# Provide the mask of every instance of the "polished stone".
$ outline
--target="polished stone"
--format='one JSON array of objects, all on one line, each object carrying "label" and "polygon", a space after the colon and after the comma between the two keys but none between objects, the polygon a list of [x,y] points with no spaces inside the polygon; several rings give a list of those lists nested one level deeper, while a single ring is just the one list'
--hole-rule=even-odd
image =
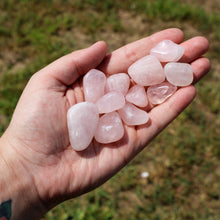
[{"label": "polished stone", "polygon": [[170,40],[163,40],[154,47],[151,49],[150,54],[156,57],[157,57],[160,62],[175,62],[177,61],[183,56],[184,52],[184,48],[180,45],[177,44]]},{"label": "polished stone", "polygon": [[118,113],[116,112],[112,112],[110,113],[105,114],[101,117],[100,117],[99,121],[95,134],[95,138],[99,143],[103,143],[105,144],[114,142],[120,140],[124,135],[124,128],[120,117]]},{"label": "polished stone", "polygon": [[156,57],[152,56],[153,55],[148,55],[138,60],[134,63],[128,68],[128,73],[130,76],[134,81],[136,83],[142,86],[148,86],[158,84],[164,81],[165,80],[165,76],[164,71],[161,64]]},{"label": "polished stone", "polygon": [[173,62],[165,65],[164,69],[167,81],[168,81],[172,84],[176,86],[181,86],[179,87],[186,86],[190,85],[193,81],[193,71],[191,65],[187,63],[177,63]]},{"label": "polished stone", "polygon": [[107,78],[105,90],[107,92],[114,91],[121,92],[124,96],[127,93],[130,85],[130,77],[125,73],[116,73],[118,74],[111,75],[111,76]]},{"label": "polished stone", "polygon": [[98,106],[99,113],[107,113],[112,112],[121,108],[125,105],[125,99],[123,94],[119,92],[113,91],[106,94],[102,97],[96,102],[97,108]]},{"label": "polished stone", "polygon": [[106,82],[106,77],[104,73],[100,71],[95,69],[92,69],[84,76],[83,81],[83,85],[85,100],[86,101],[95,103],[98,99],[104,95],[104,90]]},{"label": "polished stone", "polygon": [[73,149],[77,151],[81,151],[87,148],[91,142],[95,133],[98,124],[99,116],[98,109],[95,104],[87,102],[82,102],[72,106],[68,111],[67,114],[67,123],[69,135],[70,143]]},{"label": "polished stone", "polygon": [[177,87],[173,85],[168,82],[163,82],[163,83],[156,85],[155,85],[148,87],[147,91],[147,95],[150,102],[151,103],[157,105],[155,104],[160,104],[162,103],[168,98],[172,95],[174,94],[177,89]]},{"label": "polished stone", "polygon": [[134,105],[130,103],[126,103],[124,107],[122,109],[118,110],[120,116],[125,124],[130,125],[139,125],[147,123],[149,119],[148,113],[145,111],[140,109]]},{"label": "polished stone", "polygon": [[145,89],[143,86],[137,85],[133,85],[135,86],[131,87],[126,96],[126,100],[131,103],[135,104],[137,106],[142,107],[146,107],[148,103],[148,101]]}]

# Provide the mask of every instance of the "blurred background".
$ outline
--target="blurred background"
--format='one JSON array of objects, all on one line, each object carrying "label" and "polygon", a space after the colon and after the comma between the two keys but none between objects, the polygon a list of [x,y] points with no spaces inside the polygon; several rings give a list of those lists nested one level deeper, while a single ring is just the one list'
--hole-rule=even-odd
[{"label": "blurred background", "polygon": [[[181,28],[185,33],[185,40],[201,34],[210,40],[210,49],[207,55],[211,60],[212,68],[209,74],[197,85],[197,96],[194,102],[161,134],[137,157],[131,163],[104,185],[96,190],[80,197],[63,203],[49,212],[42,220],[100,220],[121,219],[132,220],[136,219],[171,220],[220,220],[220,119],[219,115],[220,101],[220,0],[214,0],[125,0],[112,1],[108,0],[18,0],[0,0],[0,135],[6,129],[20,95],[31,75],[55,59],[74,50],[86,47],[99,40],[106,40],[110,52],[125,44],[166,28],[173,27]],[[148,172],[149,176],[145,179],[140,175],[144,172]]]}]

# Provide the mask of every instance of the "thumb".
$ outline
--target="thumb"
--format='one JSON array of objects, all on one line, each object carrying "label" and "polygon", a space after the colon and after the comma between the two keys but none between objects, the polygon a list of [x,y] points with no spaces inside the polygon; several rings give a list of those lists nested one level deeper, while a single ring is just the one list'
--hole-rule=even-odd
[{"label": "thumb", "polygon": [[104,58],[106,54],[107,50],[107,46],[105,42],[104,41],[100,41],[85,49],[75,51],[56,60],[38,72],[38,74],[51,78],[49,81],[53,78],[60,86],[60,83],[64,85],[68,86],[72,84],[77,80],[79,76],[83,75],[91,69],[96,68],[101,62]]}]

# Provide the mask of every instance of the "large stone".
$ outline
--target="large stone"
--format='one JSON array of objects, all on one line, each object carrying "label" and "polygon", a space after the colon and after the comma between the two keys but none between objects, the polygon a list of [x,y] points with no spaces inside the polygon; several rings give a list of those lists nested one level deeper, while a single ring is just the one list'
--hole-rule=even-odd
[{"label": "large stone", "polygon": [[165,80],[165,76],[164,71],[161,64],[156,57],[152,56],[153,55],[148,55],[138,60],[134,63],[128,68],[128,73],[133,80],[138,84],[142,86],[148,86],[158,84],[164,81]]},{"label": "large stone", "polygon": [[148,103],[148,101],[145,89],[143,86],[137,85],[133,85],[135,86],[131,87],[126,96],[126,100],[131,103],[135,104],[137,106],[142,107],[146,107]]},{"label": "large stone", "polygon": [[122,109],[118,110],[119,114],[121,117],[125,124],[130,125],[139,125],[147,123],[147,122],[149,119],[149,117],[146,111],[144,111],[138,108],[132,104],[130,103],[126,103],[124,107]]},{"label": "large stone", "polygon": [[117,141],[121,139],[123,137],[124,133],[124,128],[120,117],[118,113],[116,112],[112,112],[104,115],[99,119],[99,121],[95,134],[95,138],[99,143],[103,143],[105,144]]},{"label": "large stone", "polygon": [[124,96],[127,93],[130,85],[130,79],[128,75],[129,74],[123,73],[116,73],[118,74],[111,75],[111,76],[107,78],[105,90],[107,92],[114,91],[121,92]]},{"label": "large stone", "polygon": [[81,151],[87,148],[92,140],[96,130],[98,124],[99,116],[98,110],[95,104],[87,102],[83,102],[72,106],[68,111],[67,114],[67,122],[69,135],[70,143],[74,150],[79,151]]},{"label": "large stone", "polygon": [[172,62],[167,64],[166,64],[164,68],[165,73],[167,80],[168,81],[172,84],[176,86],[186,86],[190,85],[193,81],[193,71],[191,65],[187,63],[178,63]]},{"label": "large stone", "polygon": [[125,105],[125,99],[123,94],[119,92],[113,91],[106,94],[102,97],[96,102],[97,108],[98,106],[99,113],[107,113],[112,112],[121,108]]},{"label": "large stone", "polygon": [[151,49],[150,54],[157,57],[160,62],[175,62],[177,61],[183,56],[184,52],[184,48],[181,46],[175,43],[170,40],[163,40],[154,47]]},{"label": "large stone", "polygon": [[100,71],[95,69],[92,69],[84,76],[83,81],[83,85],[85,100],[86,101],[95,103],[98,99],[104,95],[104,90],[106,81],[106,77],[104,73]]},{"label": "large stone", "polygon": [[174,94],[177,89],[177,87],[173,85],[168,82],[163,82],[163,83],[156,85],[155,85],[148,87],[147,91],[147,95],[150,102],[150,103],[155,104],[160,104],[162,103],[169,97],[173,94]]}]

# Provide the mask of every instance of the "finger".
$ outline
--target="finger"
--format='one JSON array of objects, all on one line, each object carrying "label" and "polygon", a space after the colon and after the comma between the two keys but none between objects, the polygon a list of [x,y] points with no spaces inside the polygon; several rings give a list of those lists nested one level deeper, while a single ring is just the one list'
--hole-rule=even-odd
[{"label": "finger", "polygon": [[139,147],[137,150],[139,151],[157,135],[161,131],[177,117],[192,101],[195,97],[196,93],[195,87],[191,85],[191,86],[184,87],[180,89],[171,97],[165,102],[153,108],[149,113],[150,121],[145,125],[139,126],[137,130],[139,139],[140,140]]},{"label": "finger", "polygon": [[191,64],[193,71],[194,77],[193,84],[194,84],[198,81],[204,76],[205,76],[207,72],[208,73],[211,67],[209,59],[205,58],[206,57],[202,57],[192,62]]},{"label": "finger", "polygon": [[156,33],[150,36],[137,41],[126,45],[116,50],[107,56],[104,61],[103,61],[99,67],[99,69],[108,74],[113,74],[121,72],[127,72],[128,67],[134,62],[144,56],[148,54],[149,54],[151,48],[161,41],[165,39],[169,39],[177,43],[181,43],[184,37],[183,33],[181,30],[174,28],[170,28],[172,29],[167,29]]},{"label": "finger", "polygon": [[200,57],[205,53],[208,51],[209,47],[209,43],[207,39],[203,37],[198,36],[190,39],[182,43],[181,46],[183,46],[185,50],[184,53],[183,57],[181,58],[179,62],[182,62],[189,63],[195,60]]},{"label": "finger", "polygon": [[49,77],[55,80],[57,83],[62,84],[68,86],[74,83],[78,77],[87,72],[91,69],[96,68],[101,62],[104,58],[106,54],[107,50],[107,46],[105,42],[101,41],[100,41],[85,49],[80,50],[73,52],[58,59],[52,63],[41,70],[38,74],[44,75],[45,77]]}]

